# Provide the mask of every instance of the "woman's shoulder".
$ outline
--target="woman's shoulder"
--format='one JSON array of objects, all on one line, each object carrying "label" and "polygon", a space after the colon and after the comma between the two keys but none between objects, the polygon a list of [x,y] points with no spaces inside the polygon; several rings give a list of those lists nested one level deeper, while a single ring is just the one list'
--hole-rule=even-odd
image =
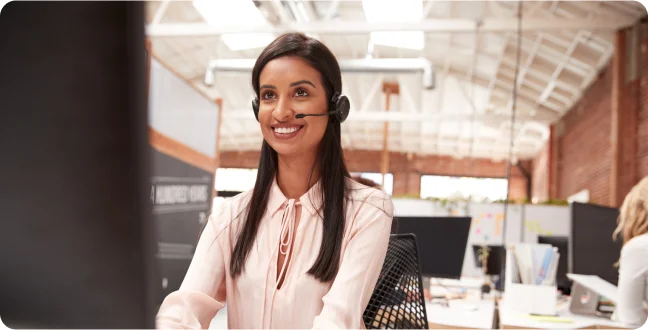
[{"label": "woman's shoulder", "polygon": [[240,222],[240,219],[244,217],[247,206],[251,197],[251,190],[239,194],[235,196],[224,199],[212,212],[210,216],[210,221],[215,228],[216,233],[219,234],[230,229],[234,225]]},{"label": "woman's shoulder", "polygon": [[634,255],[638,254],[644,257],[648,254],[648,233],[639,235],[629,240],[623,247],[621,252],[622,256]]},{"label": "woman's shoulder", "polygon": [[364,209],[368,211],[377,210],[384,212],[390,217],[393,217],[393,204],[390,196],[382,190],[366,186],[352,179],[347,179],[347,183],[349,190],[349,202],[355,210]]}]

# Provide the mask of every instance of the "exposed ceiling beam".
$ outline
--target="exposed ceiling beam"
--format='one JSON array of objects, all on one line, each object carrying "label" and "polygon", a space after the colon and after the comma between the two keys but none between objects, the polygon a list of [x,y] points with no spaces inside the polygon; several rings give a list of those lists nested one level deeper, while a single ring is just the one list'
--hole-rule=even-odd
[{"label": "exposed ceiling beam", "polygon": [[[550,121],[557,119],[559,115],[557,111],[536,103],[532,98],[518,92],[519,104],[523,110],[530,110],[535,113],[537,116]],[[491,97],[497,97],[501,99],[510,98],[513,92],[506,90],[512,88],[512,84],[508,85],[503,85],[497,81],[494,82],[495,86],[491,87],[491,80],[475,75],[472,78],[472,82],[481,87],[488,89],[490,88]],[[462,80],[471,82],[466,78],[466,74],[452,69],[449,72],[450,75]]]},{"label": "exposed ceiling beam", "polygon": [[[573,86],[567,83],[560,81],[554,81],[555,85],[567,91],[571,92],[574,97],[578,96],[582,92],[578,88],[578,86]],[[552,78],[550,74],[543,72],[545,71],[535,69],[532,67],[527,73],[527,75],[532,76],[545,81],[550,82]],[[514,68],[515,64],[511,59],[507,57],[503,57],[502,62]],[[502,69],[500,67],[500,72]]]},{"label": "exposed ceiling beam", "polygon": [[423,12],[422,16],[424,20],[425,19],[428,18],[431,13],[435,2],[433,1],[430,1],[426,2],[424,7],[423,8]]},{"label": "exposed ceiling beam", "polygon": [[321,18],[318,14],[313,6],[313,2],[311,1],[299,1],[298,5],[297,3],[298,8],[303,8],[309,22],[315,21],[319,21]]},{"label": "exposed ceiling beam", "polygon": [[[436,146],[461,146],[467,149],[470,147],[470,140],[467,136],[457,135],[448,135],[440,133],[416,134],[406,132],[398,136],[394,136],[390,144],[405,141],[409,144],[415,144],[420,139],[424,139],[429,146],[432,142]],[[544,132],[538,132],[541,137],[535,137],[525,136],[525,133],[533,128],[522,127],[517,130],[521,133],[521,143],[517,150],[534,150],[538,145],[542,145],[546,138]],[[236,140],[248,143],[256,143],[262,139],[262,135],[258,130],[253,133],[239,134],[233,134],[230,137]],[[477,149],[489,148],[487,149],[498,148],[506,149],[508,146],[498,145],[496,137],[484,136],[482,134],[483,142]],[[383,129],[369,129],[366,139],[367,143],[378,142],[383,140]],[[350,135],[351,139],[355,135],[364,135],[356,130],[352,130],[343,135]],[[507,134],[502,141],[505,143],[508,142],[509,137]],[[534,145],[530,149],[528,145]],[[442,138],[437,141],[438,136]]]},{"label": "exposed ceiling beam", "polygon": [[[209,36],[225,34],[250,33],[283,33],[293,31],[315,34],[365,34],[377,31],[422,31],[428,33],[474,33],[475,27],[475,21],[471,19],[427,19],[422,21],[409,23],[370,23],[366,21],[341,21],[337,22],[323,21],[318,21],[306,23],[300,22],[285,22],[276,26],[268,25],[257,26],[253,25],[242,25],[215,27],[206,23],[167,23],[147,26],[146,31],[147,35],[151,37]],[[614,31],[632,25],[635,21],[631,19],[621,20],[609,19],[592,24],[591,20],[577,19],[524,19],[521,24],[523,31],[574,30],[591,30]],[[497,32],[516,31],[518,27],[518,22],[516,18],[487,18],[483,22],[479,29],[484,32]]]},{"label": "exposed ceiling beam", "polygon": [[[498,161],[509,158],[508,147],[487,147],[489,148],[478,149],[473,156],[477,158],[491,159]],[[431,148],[427,147],[415,153],[418,155],[433,155],[457,157],[468,157],[468,153],[462,154],[463,153],[458,154],[456,149],[436,148]],[[259,141],[254,143],[247,143],[243,148],[236,147],[232,147],[226,144],[221,145],[221,151],[258,151],[262,145]],[[537,154],[537,150],[524,150],[514,151],[514,155],[520,160],[526,160],[533,159]],[[374,144],[368,143],[363,145],[359,145],[356,149],[361,150],[379,150],[383,147],[379,144],[373,143]],[[390,144],[389,150],[395,152],[400,152],[399,148],[392,146],[395,144]]]},{"label": "exposed ceiling beam", "polygon": [[492,93],[494,88],[496,84],[498,74],[502,71],[502,62],[505,55],[508,44],[511,34],[507,33],[504,38],[501,50],[496,62],[496,73],[490,79],[486,87],[487,89],[487,93],[486,100],[487,102],[486,107],[491,103]]},{"label": "exposed ceiling beam", "polygon": [[382,76],[378,78],[380,79],[376,79],[370,90],[365,96],[361,104],[361,109],[360,107],[359,112],[364,112],[368,110],[371,106],[372,101],[373,101],[378,93],[382,86],[383,82]]},{"label": "exposed ceiling beam", "polygon": [[[342,77],[343,90],[345,94],[349,95],[349,94],[353,95],[354,90],[356,90],[355,85],[351,83],[348,76],[344,75]],[[350,97],[349,100],[350,105],[351,109],[357,109],[357,103],[354,98]]]},{"label": "exposed ceiling beam", "polygon": [[[377,58],[373,59],[342,59],[338,60],[342,73],[388,73],[397,74],[420,73],[427,75],[433,75],[433,63],[427,59],[421,58]],[[209,61],[207,66],[207,70],[223,72],[239,72],[246,73],[251,72],[257,59],[250,58],[246,59],[240,58],[232,59],[217,59]]]},{"label": "exposed ceiling beam", "polygon": [[162,2],[161,3],[157,9],[153,18],[151,22],[150,21],[151,26],[155,25],[159,23],[166,13],[167,10],[170,3],[170,0],[166,0]]},{"label": "exposed ceiling beam", "polygon": [[[416,113],[390,112],[373,109],[366,112],[359,112],[351,111],[347,120],[348,121],[377,122],[382,122],[386,121],[395,122],[436,122],[440,120],[447,121],[463,122],[468,121],[474,117],[469,113],[424,113],[420,111]],[[223,120],[231,121],[234,120],[255,120],[252,112],[248,109],[234,109],[224,111],[223,116]],[[474,114],[475,120],[491,123],[499,123],[510,120],[510,116],[505,114]],[[532,121],[544,124],[550,123],[552,119],[541,118],[538,116],[518,115],[515,120],[524,121]]]},{"label": "exposed ceiling beam", "polygon": [[332,19],[338,12],[339,0],[333,0],[323,20],[328,21]]},{"label": "exposed ceiling beam", "polygon": [[286,9],[283,5],[280,0],[271,0],[270,3],[277,14],[280,18],[281,22],[288,22],[292,21],[292,20],[288,14]]}]

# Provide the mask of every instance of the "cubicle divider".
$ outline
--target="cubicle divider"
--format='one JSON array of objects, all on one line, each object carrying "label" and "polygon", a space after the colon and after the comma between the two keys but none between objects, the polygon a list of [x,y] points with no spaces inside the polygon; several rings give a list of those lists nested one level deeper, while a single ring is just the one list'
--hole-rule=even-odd
[{"label": "cubicle divider", "polygon": [[522,209],[521,205],[509,205],[506,220],[506,227],[504,224],[504,204],[480,204],[474,203],[469,205],[469,214],[472,218],[471,226],[465,254],[462,276],[472,277],[476,277],[482,274],[481,268],[475,264],[475,258],[472,245],[501,245],[505,242],[508,243],[519,242],[521,237]]},{"label": "cubicle divider", "polygon": [[471,227],[465,252],[462,276],[467,277],[478,277],[482,275],[481,269],[475,264],[472,245],[497,245],[519,243],[537,243],[538,236],[558,236],[571,237],[571,219],[572,213],[569,206],[542,205],[530,204],[509,204],[506,219],[506,224],[504,224],[504,205],[499,203],[471,203],[453,208],[445,207],[434,201],[418,199],[403,199],[393,198],[395,216],[419,216],[423,217],[442,216],[468,216],[472,217]]},{"label": "cubicle divider", "polygon": [[571,212],[569,206],[537,205],[524,205],[524,230],[522,234],[521,242],[528,243],[538,243],[538,236],[557,236],[570,237],[571,233]]},{"label": "cubicle divider", "polygon": [[572,222],[572,229],[570,242],[571,260],[571,271],[577,274],[596,275],[617,286],[618,278],[618,270],[614,265],[620,257],[621,243],[621,236],[617,242],[612,240],[612,235],[617,225],[618,209],[591,204],[573,203],[570,206]]}]

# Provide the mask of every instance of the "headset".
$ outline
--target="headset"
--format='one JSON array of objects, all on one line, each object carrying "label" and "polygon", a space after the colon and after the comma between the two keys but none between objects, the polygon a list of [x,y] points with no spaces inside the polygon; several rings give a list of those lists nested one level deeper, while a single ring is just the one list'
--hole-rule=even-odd
[{"label": "headset", "polygon": [[[348,116],[350,109],[350,101],[346,96],[336,92],[331,99],[329,108],[335,109],[322,114],[306,114],[300,113],[295,115],[295,118],[303,118],[309,116],[324,116],[335,115],[335,119],[340,123],[344,122]],[[252,108],[254,112],[255,117],[258,122],[259,102],[258,98],[255,98],[252,102]]]}]

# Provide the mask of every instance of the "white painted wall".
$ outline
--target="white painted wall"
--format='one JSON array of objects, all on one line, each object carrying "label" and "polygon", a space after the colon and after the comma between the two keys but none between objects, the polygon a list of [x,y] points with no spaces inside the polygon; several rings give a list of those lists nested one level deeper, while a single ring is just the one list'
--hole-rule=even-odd
[{"label": "white painted wall", "polygon": [[405,217],[409,216],[414,217],[450,216],[448,210],[441,207],[436,203],[430,200],[401,198],[393,198],[392,201],[394,209],[394,216],[399,217]]},{"label": "white painted wall", "polygon": [[211,157],[215,157],[216,136],[219,107],[213,101],[209,100],[154,59],[152,59],[151,68],[149,104],[149,124],[153,129],[198,151]]}]

